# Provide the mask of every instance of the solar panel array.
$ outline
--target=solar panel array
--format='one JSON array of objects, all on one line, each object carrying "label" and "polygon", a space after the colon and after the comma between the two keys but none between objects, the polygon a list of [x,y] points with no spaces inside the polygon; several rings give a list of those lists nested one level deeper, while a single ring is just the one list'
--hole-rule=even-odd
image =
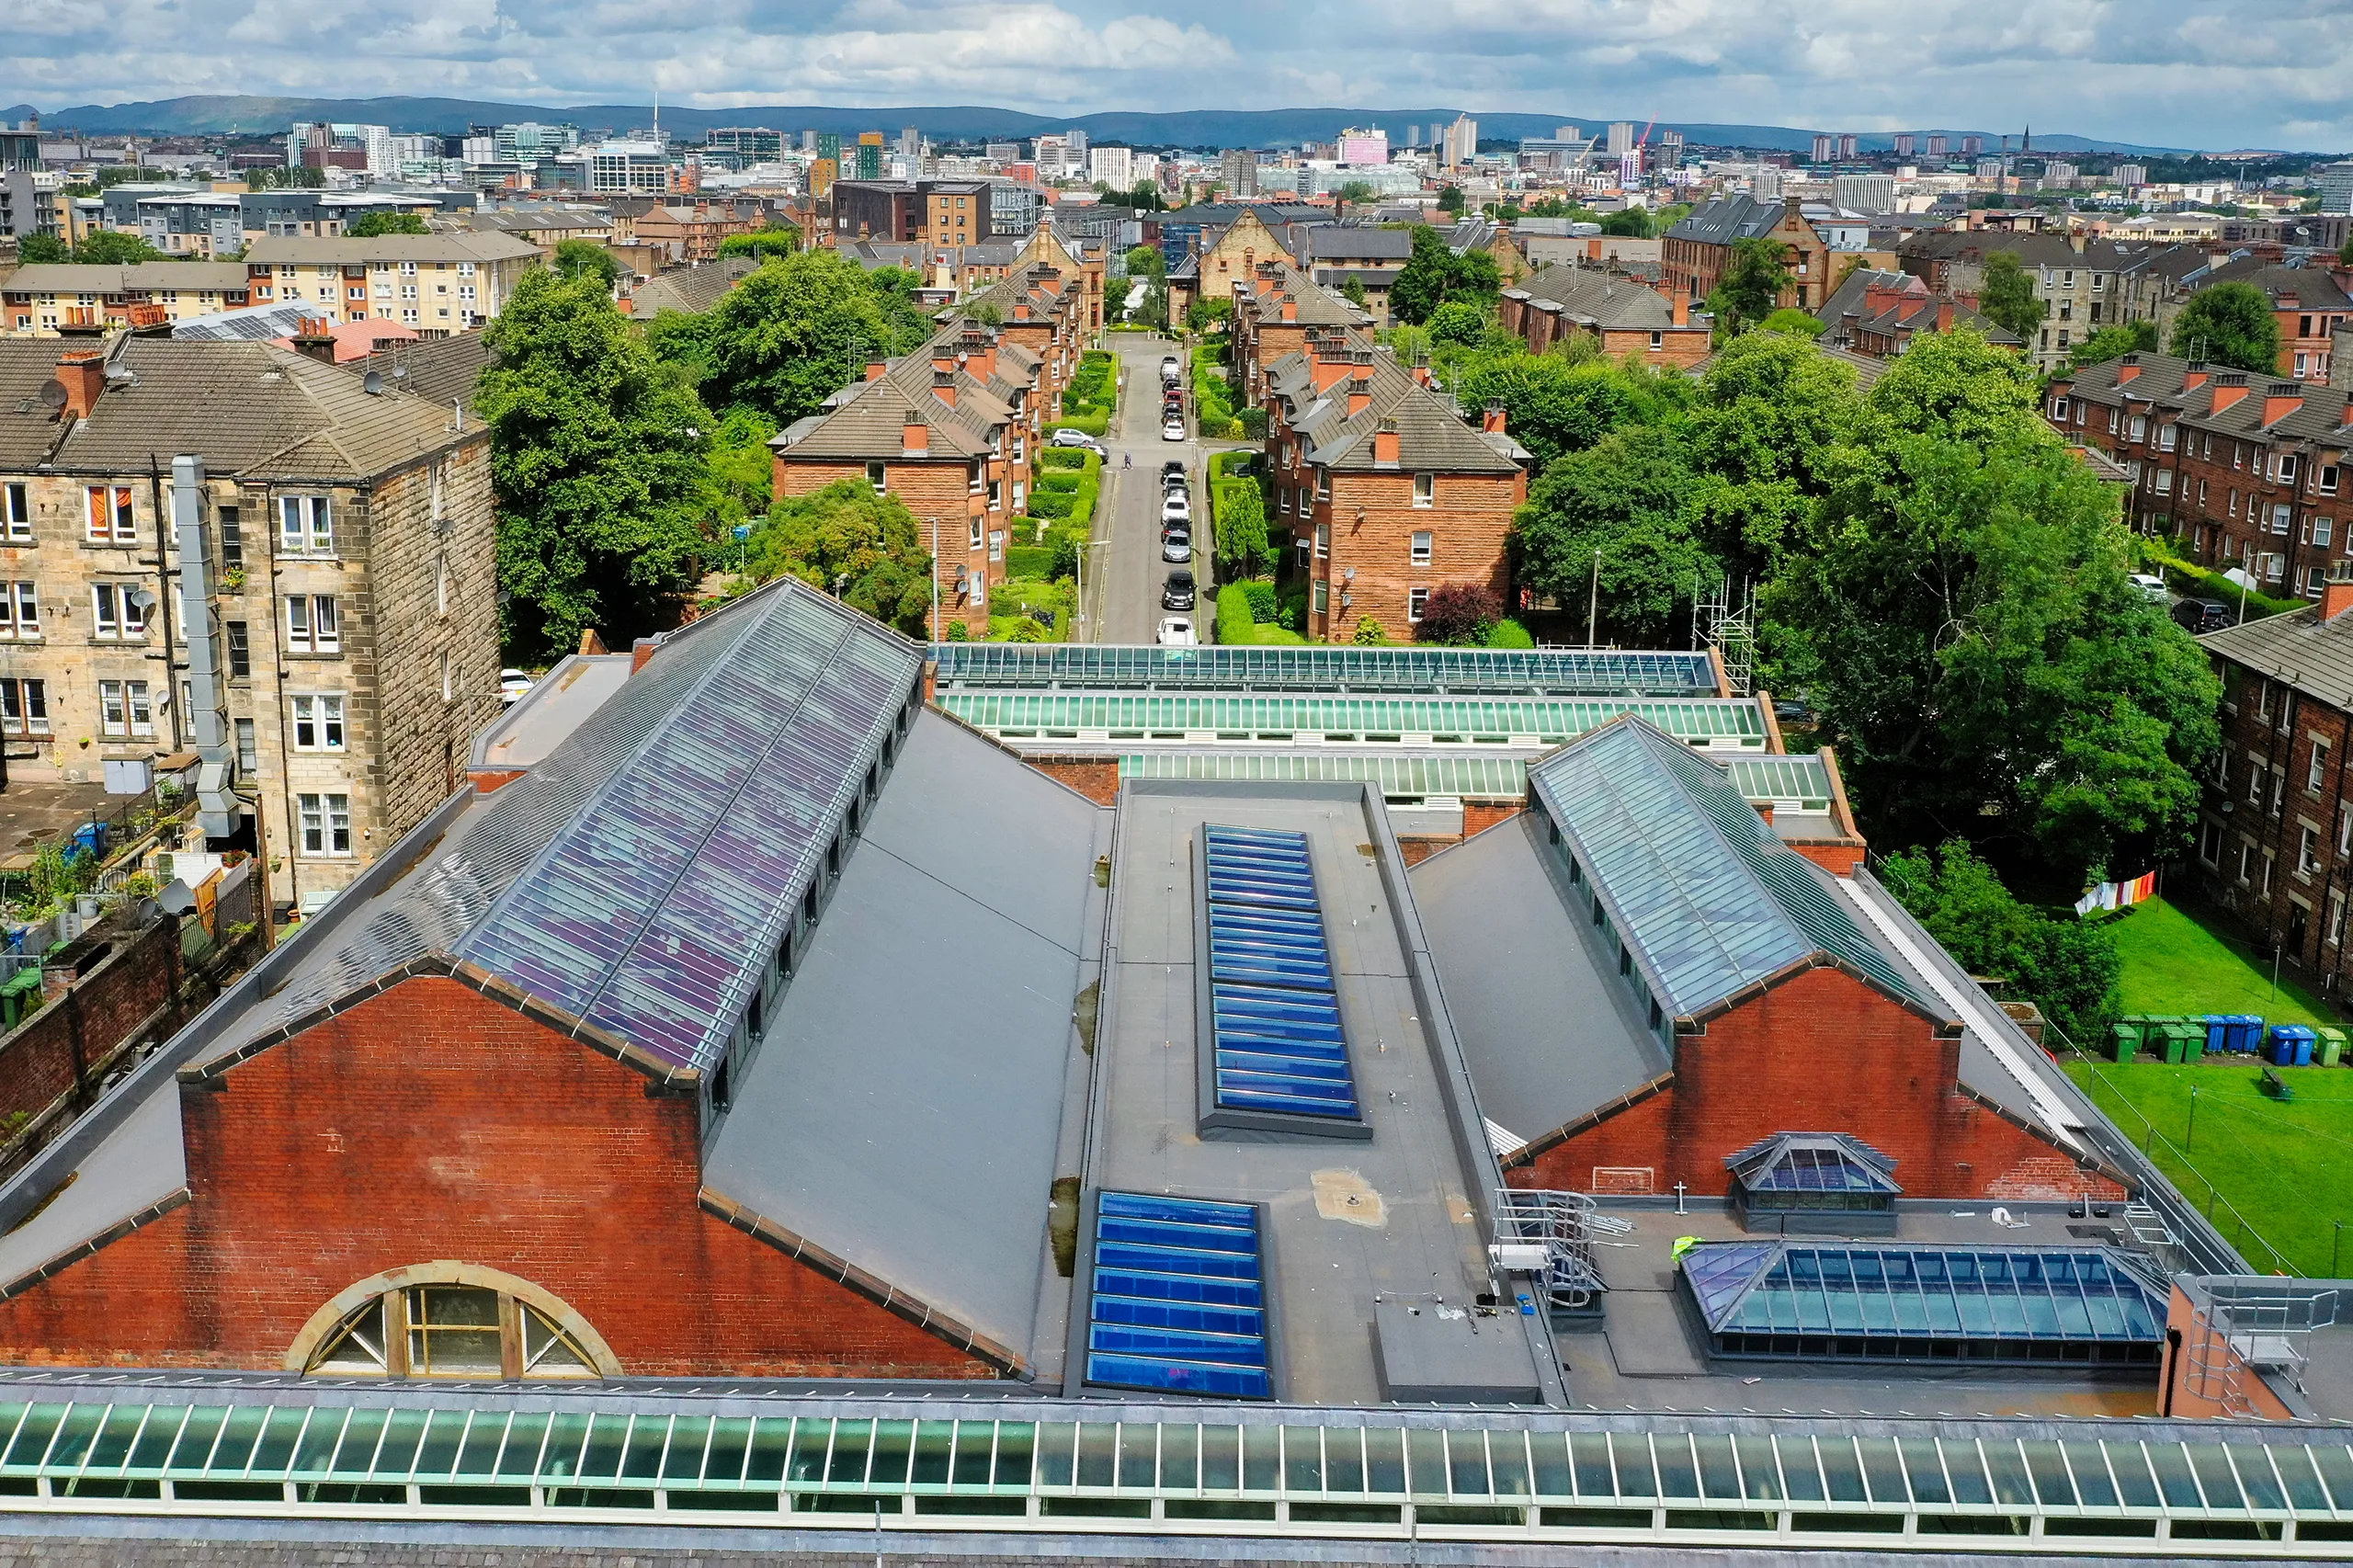
[{"label": "solar panel array", "polygon": [[1877,1246],[1774,1241],[1700,1244],[1685,1253],[1683,1272],[1721,1354],[1877,1359],[1931,1356],[1980,1360],[2152,1360],[2166,1323],[2167,1294],[2113,1248]]},{"label": "solar panel array", "polygon": [[940,687],[1152,687],[1155,688],[1540,693],[1557,695],[1715,695],[1718,686],[1713,665],[1706,653],[1589,650],[1485,650],[1438,648],[1277,647],[1213,646],[1189,649],[1101,644],[1017,644],[941,642],[933,646]]},{"label": "solar panel array", "polygon": [[1091,1275],[1086,1381],[1101,1385],[1234,1398],[1269,1398],[1271,1384],[1257,1212],[1252,1206],[1106,1191],[1099,1195]]},{"label": "solar panel array", "polygon": [[1843,960],[1893,995],[1914,1000],[1941,1017],[1945,1012],[1865,938],[1850,915],[1803,858],[1781,843],[1719,768],[1649,725],[1620,722],[1530,768],[1537,792],[1614,907],[1620,926],[1677,1017],[1694,1014],[1819,950]]},{"label": "solar panel array", "polygon": [[1204,827],[1215,1093],[1217,1108],[1354,1120],[1358,1113],[1307,839],[1302,833],[1211,824]]},{"label": "solar panel array", "polygon": [[810,590],[794,590],[772,599],[750,632],[707,671],[457,947],[458,955],[511,980],[534,995],[685,1068],[713,1065],[798,901],[815,875],[921,665],[915,648]]}]

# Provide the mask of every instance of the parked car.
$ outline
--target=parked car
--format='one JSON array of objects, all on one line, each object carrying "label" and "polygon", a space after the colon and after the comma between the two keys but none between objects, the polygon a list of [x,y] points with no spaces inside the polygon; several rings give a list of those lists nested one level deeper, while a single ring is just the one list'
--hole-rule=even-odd
[{"label": "parked car", "polygon": [[1188,493],[1189,488],[1187,476],[1181,473],[1163,474],[1164,494]]},{"label": "parked car", "polygon": [[1191,610],[1196,603],[1196,587],[1194,576],[1188,569],[1170,572],[1165,581],[1162,599],[1163,608],[1174,610]]},{"label": "parked car", "polygon": [[1172,384],[1181,381],[1182,373],[1180,361],[1175,355],[1164,356],[1160,365],[1160,374],[1164,384]]},{"label": "parked car", "polygon": [[1169,418],[1165,421],[1163,428],[1163,439],[1169,441],[1183,441],[1186,437],[1186,432],[1183,421],[1179,418]]},{"label": "parked car", "polygon": [[533,684],[532,677],[523,670],[512,668],[501,669],[499,679],[502,706],[511,707],[528,694]]},{"label": "parked car", "polygon": [[2165,604],[2170,602],[2172,595],[2163,576],[2147,574],[2134,574],[2129,579],[2131,584],[2156,603]]},{"label": "parked car", "polygon": [[1158,644],[1166,647],[1188,647],[1198,645],[1198,638],[1189,619],[1173,617],[1165,619],[1160,622],[1156,639]]},{"label": "parked car", "polygon": [[1165,535],[1163,542],[1163,558],[1165,562],[1174,563],[1188,563],[1192,553],[1188,529],[1181,528],[1170,528]]},{"label": "parked car", "polygon": [[1093,451],[1099,456],[1108,456],[1106,449],[1096,438],[1082,431],[1065,427],[1053,431],[1049,445],[1058,448],[1076,448]]},{"label": "parked car", "polygon": [[1173,493],[1165,496],[1161,514],[1163,523],[1188,523],[1190,518],[1188,497],[1181,493]]},{"label": "parked car", "polygon": [[2194,634],[2202,634],[2233,625],[2236,618],[2232,607],[2221,601],[2208,598],[2186,597],[2177,602],[2172,608],[2173,619]]},{"label": "parked car", "polygon": [[1173,458],[1165,461],[1162,472],[1165,479],[1173,476],[1182,480],[1187,474],[1187,466],[1182,459]]}]

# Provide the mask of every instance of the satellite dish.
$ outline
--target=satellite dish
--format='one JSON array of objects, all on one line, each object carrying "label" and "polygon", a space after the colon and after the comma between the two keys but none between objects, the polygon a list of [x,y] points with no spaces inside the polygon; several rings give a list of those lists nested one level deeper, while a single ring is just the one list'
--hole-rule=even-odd
[{"label": "satellite dish", "polygon": [[53,377],[45,382],[40,390],[40,397],[43,403],[51,410],[63,409],[68,400],[68,392],[61,380]]},{"label": "satellite dish", "polygon": [[364,392],[369,395],[381,395],[384,389],[384,377],[378,371],[371,369],[364,373],[362,385]]},{"label": "satellite dish", "polygon": [[142,585],[133,590],[131,596],[131,602],[142,611],[152,609],[156,602],[156,597],[153,591]]},{"label": "satellite dish", "polygon": [[164,912],[177,915],[188,913],[197,907],[193,893],[185,881],[176,878],[159,892],[156,902]]}]

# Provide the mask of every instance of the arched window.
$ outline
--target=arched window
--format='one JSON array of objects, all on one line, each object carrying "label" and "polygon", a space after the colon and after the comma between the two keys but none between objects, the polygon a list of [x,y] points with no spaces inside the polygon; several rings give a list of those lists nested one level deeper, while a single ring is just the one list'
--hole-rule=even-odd
[{"label": "arched window", "polygon": [[308,1374],[482,1379],[578,1379],[619,1375],[612,1354],[583,1319],[544,1290],[493,1270],[457,1264],[393,1271],[347,1290],[314,1315],[288,1360]]}]

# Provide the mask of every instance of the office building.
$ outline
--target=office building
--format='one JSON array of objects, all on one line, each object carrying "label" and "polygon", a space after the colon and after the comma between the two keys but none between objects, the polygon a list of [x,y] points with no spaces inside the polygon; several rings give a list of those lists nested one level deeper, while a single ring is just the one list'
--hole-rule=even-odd
[{"label": "office building", "polygon": [[1379,128],[1345,130],[1341,132],[1336,150],[1338,163],[1348,165],[1385,165],[1390,159],[1386,132]]},{"label": "office building", "polygon": [[672,189],[673,176],[669,153],[660,143],[642,140],[607,141],[588,150],[587,162],[590,191],[599,195],[666,194]]},{"label": "office building", "polygon": [[1092,147],[1087,153],[1089,179],[1097,185],[1108,185],[1116,193],[1129,190],[1134,183],[1131,150],[1124,146]]},{"label": "office building", "polygon": [[1248,149],[1233,149],[1221,153],[1219,176],[1229,198],[1252,198],[1258,194],[1257,174],[1258,165],[1256,154]]},{"label": "office building", "polygon": [[1636,127],[1631,122],[1614,122],[1608,128],[1606,145],[1607,153],[1613,159],[1621,158],[1635,146]]}]

